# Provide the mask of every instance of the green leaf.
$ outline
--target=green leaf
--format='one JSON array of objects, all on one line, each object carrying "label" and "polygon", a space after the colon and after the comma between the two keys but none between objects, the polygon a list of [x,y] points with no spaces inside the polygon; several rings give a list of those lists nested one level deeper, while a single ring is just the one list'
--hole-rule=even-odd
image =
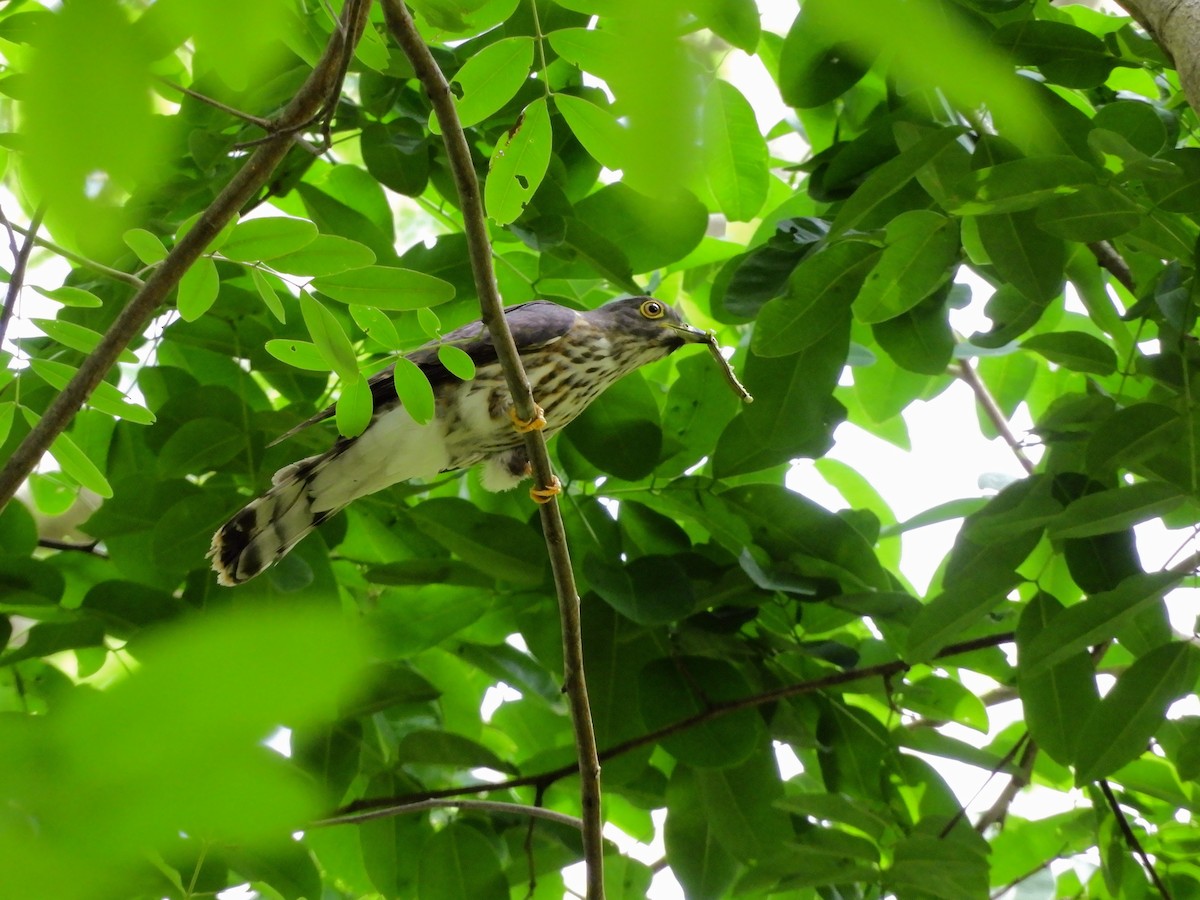
[{"label": "green leaf", "polygon": [[763,306],[755,326],[751,346],[757,356],[769,358],[792,355],[822,341],[833,328],[847,320],[848,312],[866,277],[879,258],[878,248],[863,242],[841,241],[807,257],[796,267],[788,281],[787,293]]},{"label": "green leaf", "polygon": [[949,721],[959,723],[983,734],[987,734],[989,726],[987,709],[980,698],[957,681],[946,677],[930,676],[907,683],[901,688],[899,702],[901,706],[935,721]]},{"label": "green leaf", "polygon": [[[753,693],[741,672],[725,660],[688,656],[656,659],[642,669],[639,678],[639,703],[642,719],[647,729],[653,731],[703,712],[714,703],[739,700]],[[663,739],[660,745],[681,763],[703,768],[725,768],[743,763],[762,743],[762,723],[754,710],[747,709],[702,723]]]},{"label": "green leaf", "polygon": [[662,435],[659,410],[649,384],[641,373],[633,373],[617,382],[587,408],[568,428],[565,436],[586,460],[602,470],[628,481],[637,481],[651,473],[661,457]]},{"label": "green leaf", "polygon": [[245,434],[233,427],[226,421],[210,417],[202,417],[185,422],[167,439],[158,452],[158,470],[161,477],[168,478],[202,474],[226,463],[243,451],[249,451]]},{"label": "green leaf", "polygon": [[368,380],[360,375],[355,380],[343,383],[342,391],[336,403],[336,423],[340,435],[346,438],[356,437],[364,431],[371,421],[373,413],[373,400]]},{"label": "green leaf", "polygon": [[317,349],[325,359],[329,367],[337,373],[346,382],[357,380],[359,376],[356,354],[342,326],[329,310],[308,292],[301,292],[299,299],[301,310],[306,327]]},{"label": "green leaf", "polygon": [[748,221],[756,216],[766,200],[769,177],[767,145],[759,130],[753,109],[738,89],[728,82],[719,79],[708,89],[703,112],[703,142],[707,183],[717,201],[718,207],[730,221]]},{"label": "green leaf", "polygon": [[[103,337],[100,333],[84,326],[70,321],[55,319],[31,318],[29,321],[45,334],[57,342],[71,349],[89,354],[99,343]],[[138,358],[128,349],[120,351],[119,362],[136,363]]]},{"label": "green leaf", "polygon": [[1026,212],[980,216],[976,221],[980,239],[993,265],[1002,278],[1035,303],[1046,304],[1061,292],[1067,250],[1061,239],[1050,237],[1036,228],[1036,213]]},{"label": "green leaf", "polygon": [[376,255],[368,246],[348,238],[335,235],[321,234],[301,249],[271,259],[271,267],[277,271],[300,276],[330,276],[370,266],[376,261]]},{"label": "green leaf", "polygon": [[136,228],[126,231],[122,237],[124,242],[135,254],[144,265],[153,265],[163,260],[167,256],[167,251],[158,237],[152,233],[142,228]]},{"label": "green leaf", "polygon": [[450,372],[463,381],[468,381],[474,378],[476,370],[475,364],[470,355],[460,348],[449,344],[442,344],[438,347],[437,354],[439,361]]},{"label": "green leaf", "polygon": [[664,830],[666,858],[672,872],[684,888],[688,897],[703,898],[723,897],[732,885],[738,871],[738,863],[716,840],[713,827],[706,816],[701,795],[693,773],[687,766],[678,765],[673,769],[667,791],[667,817]]},{"label": "green leaf", "polygon": [[[498,40],[472,55],[450,80],[452,92],[456,84],[461,92],[456,94],[454,103],[461,126],[466,127],[484,120],[506,105],[529,77],[534,55],[534,41],[532,37],[518,36]],[[441,125],[435,117],[430,119],[430,130],[436,134],[441,134]]]},{"label": "green leaf", "polygon": [[184,274],[179,282],[176,305],[179,312],[184,321],[191,322],[198,319],[209,310],[218,297],[220,286],[220,280],[214,260],[210,257],[200,257]]},{"label": "green leaf", "polygon": [[534,587],[543,583],[546,564],[544,543],[535,531],[508,517],[484,512],[465,500],[454,498],[433,498],[416,506],[408,513],[427,536],[455,554],[463,561],[482,572],[495,578],[525,587]]},{"label": "green leaf", "polygon": [[103,305],[101,300],[93,293],[83,289],[66,285],[53,289],[47,289],[31,285],[36,292],[50,299],[55,300],[65,306],[77,308],[97,308]]},{"label": "green leaf", "polygon": [[1167,136],[1166,126],[1151,103],[1129,100],[1119,100],[1100,107],[1093,118],[1094,129],[1101,129],[1120,135],[1127,143],[1145,156],[1153,156],[1163,149]]},{"label": "green leaf", "polygon": [[317,227],[309,220],[281,217],[264,217],[252,219],[245,219],[237,223],[221,247],[221,254],[231,260],[249,262],[271,259],[298,251],[313,242],[318,236]]},{"label": "green leaf", "polygon": [[753,55],[758,45],[761,32],[759,12],[754,0],[690,0],[687,5],[696,16],[699,22],[733,46]]},{"label": "green leaf", "polygon": [[[106,381],[100,381],[88,397],[87,403],[91,407],[107,414],[141,424],[152,424],[156,417],[144,407],[128,402],[118,388]],[[40,378],[59,390],[64,390],[75,375],[77,370],[73,367],[53,360],[32,359],[29,366]]]},{"label": "green leaf", "polygon": [[1017,573],[1001,565],[994,568],[981,568],[946,588],[923,607],[912,624],[903,656],[910,662],[929,660],[941,649],[975,624],[986,614],[1005,600],[1009,591],[1022,580]]},{"label": "green leaf", "polygon": [[1108,376],[1117,370],[1117,356],[1109,345],[1089,333],[1076,331],[1062,331],[1036,335],[1023,341],[1022,348],[1036,352],[1055,364],[1077,371]]},{"label": "green leaf", "polygon": [[430,145],[424,133],[413,121],[398,119],[385,124],[370,121],[364,125],[360,139],[363,160],[369,173],[381,183],[397,193],[413,197],[420,196],[428,185],[430,170]]},{"label": "green leaf", "polygon": [[[104,474],[79,447],[67,432],[62,432],[54,439],[49,451],[66,475],[73,479],[79,484],[105,498],[111,498],[113,494],[112,488]],[[26,418],[31,418],[27,413]]]},{"label": "green leaf", "polygon": [[1027,657],[1022,657],[1022,675],[1027,678],[1040,675],[1051,667],[1075,654],[1114,637],[1121,628],[1143,610],[1162,601],[1163,596],[1183,578],[1182,574],[1167,571],[1132,575],[1126,578],[1114,589],[1093,595],[1084,601],[1068,608],[1050,621],[1029,645]]},{"label": "green leaf", "polygon": [[314,289],[337,301],[365,305],[387,310],[411,310],[443,303],[452,299],[455,292],[453,286],[444,280],[419,272],[401,268],[375,265],[359,268],[315,278],[311,284]]},{"label": "green leaf", "polygon": [[475,622],[488,611],[494,601],[492,594],[475,587],[440,584],[419,585],[387,588],[380,591],[375,606],[367,616],[367,624],[381,647],[393,658],[407,658],[437,645]]},{"label": "green leaf", "polygon": [[961,128],[944,128],[930,133],[893,158],[875,168],[844,204],[831,225],[829,237],[834,238],[857,226],[863,219],[884,201],[900,190],[923,169],[955,143],[962,133]]},{"label": "green leaf", "polygon": [[592,157],[603,166],[614,171],[624,169],[629,152],[629,136],[627,131],[611,113],[584,99],[563,93],[555,93],[554,98],[555,107],[579,142]]},{"label": "green leaf", "polygon": [[1176,486],[1162,482],[1141,482],[1090,494],[1075,500],[1046,527],[1052,539],[1080,538],[1120,531],[1142,522],[1160,517],[1180,505],[1188,495]]},{"label": "green leaf", "polygon": [[911,309],[943,283],[953,277],[959,254],[960,243],[956,221],[929,210],[911,210],[896,217],[887,225],[885,249],[879,260],[868,274],[854,302],[855,317],[866,323],[879,323],[896,317]]},{"label": "green leaf", "polygon": [[988,843],[969,829],[956,830],[952,835],[943,836],[934,831],[942,825],[935,820],[920,823],[926,833],[915,829],[896,844],[891,868],[884,875],[886,890],[895,892],[896,897],[930,900],[961,900],[968,897],[982,897],[988,895]]},{"label": "green leaf", "polygon": [[304,341],[285,339],[273,339],[266,342],[265,349],[270,355],[283,362],[304,370],[329,372],[330,368],[326,358],[314,343]]},{"label": "green leaf", "polygon": [[1076,785],[1081,786],[1105,777],[1143,754],[1149,741],[1162,725],[1168,705],[1193,689],[1200,666],[1200,649],[1183,642],[1172,642],[1150,651],[1119,676],[1114,687],[1096,706],[1080,733],[1076,753]]},{"label": "green leaf", "polygon": [[492,155],[484,192],[486,209],[492,220],[499,225],[509,224],[520,216],[544,178],[550,161],[552,136],[549,114],[545,98],[539,98],[525,108],[516,125],[498,141]]},{"label": "green leaf", "polygon": [[837,0],[810,0],[801,9],[786,37],[779,55],[778,83],[783,101],[794,107],[809,108],[821,106],[839,97],[857,83],[870,68],[873,55],[862,44],[847,46],[852,35],[851,28],[837,16]]},{"label": "green leaf", "polygon": [[421,729],[410,732],[403,737],[395,751],[397,760],[402,764],[432,765],[466,769],[485,767],[500,771],[514,771],[513,766],[507,763],[486,747],[464,736],[442,731]]},{"label": "green leaf", "polygon": [[1080,187],[1094,185],[1098,176],[1096,168],[1073,156],[1046,155],[998,162],[973,171],[953,186],[954,195],[971,198],[953,205],[953,212],[962,215],[1013,213],[1031,209]]},{"label": "green leaf", "polygon": [[496,850],[480,831],[465,822],[454,822],[431,836],[419,851],[417,889],[422,900],[461,900],[466,897],[475,900],[508,900],[510,893]]},{"label": "green leaf", "polygon": [[669,265],[684,257],[699,244],[707,227],[707,211],[694,195],[685,191],[654,197],[636,191],[622,182],[606,185],[574,206],[576,216],[623,251],[635,274]]},{"label": "green leaf", "polygon": [[[349,310],[351,316],[360,329],[370,338],[389,350],[398,350],[401,346],[401,340],[395,326],[387,315],[380,310],[374,307],[351,304]],[[418,313],[428,313],[432,315],[432,311],[422,308]]]},{"label": "green leaf", "polygon": [[1031,19],[1023,22],[1012,22],[999,28],[992,37],[992,43],[1008,51],[1015,63],[1037,65],[1046,79],[1051,82],[1074,88],[1094,88],[1104,83],[1117,60],[1109,55],[1102,40],[1086,30],[1064,22]]},{"label": "green leaf", "polygon": [[774,805],[783,793],[773,755],[759,751],[737,767],[696,769],[693,773],[703,809],[717,843],[736,859],[747,862],[769,858],[793,833],[787,814]]},{"label": "green leaf", "polygon": [[432,421],[435,409],[434,394],[428,379],[418,365],[407,358],[401,357],[394,364],[393,379],[399,400],[416,423],[423,425]]},{"label": "green leaf", "polygon": [[643,556],[626,563],[606,563],[598,556],[590,554],[583,560],[583,572],[592,588],[612,607],[631,620],[649,626],[664,624],[684,618],[694,612],[696,600],[686,572],[671,556]]},{"label": "green leaf", "polygon": [[1035,220],[1040,229],[1058,237],[1079,242],[1095,242],[1112,238],[1132,230],[1140,224],[1142,216],[1136,204],[1123,194],[1109,187],[1085,185],[1074,193],[1052,199],[1039,207]]},{"label": "green leaf", "polygon": [[1039,591],[1022,612],[1017,628],[1018,666],[1018,685],[1026,723],[1039,748],[1059,764],[1068,765],[1075,759],[1075,751],[1082,728],[1099,701],[1092,662],[1086,650],[1082,649],[1036,675],[1028,675],[1026,663],[1031,645],[1047,626],[1064,612],[1062,605],[1050,595]]},{"label": "green leaf", "polygon": [[286,315],[281,301],[261,270],[257,268],[251,268],[251,274],[253,283],[258,294],[270,311],[280,323],[286,323]]}]

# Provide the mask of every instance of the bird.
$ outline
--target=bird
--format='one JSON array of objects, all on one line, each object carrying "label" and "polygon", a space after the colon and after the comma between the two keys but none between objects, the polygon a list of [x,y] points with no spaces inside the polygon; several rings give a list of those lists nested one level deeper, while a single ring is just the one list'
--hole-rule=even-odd
[{"label": "bird", "polygon": [[[365,430],[356,437],[339,437],[329,450],[284,466],[273,475],[271,488],[244,507],[215,532],[209,553],[220,586],[237,586],[258,575],[278,561],[315,528],[356,499],[401,482],[482,465],[482,485],[490,491],[510,490],[532,473],[523,434],[538,428],[548,439],[575,419],[609,386],[640,367],[663,358],[687,344],[711,341],[710,335],[684,322],[674,307],[647,295],[616,298],[593,310],[578,311],[544,299],[507,307],[504,312],[538,406],[533,420],[523,422],[516,413],[491,335],[480,320],[467,324],[406,355],[428,377],[436,399],[433,419],[423,424],[414,420],[396,394],[392,366],[369,379],[374,412]],[[442,343],[460,347],[475,363],[474,377],[464,381],[445,368],[436,352]],[[562,488],[556,483],[529,491],[536,502],[547,502]],[[335,413],[330,406],[282,436],[279,441]]]}]

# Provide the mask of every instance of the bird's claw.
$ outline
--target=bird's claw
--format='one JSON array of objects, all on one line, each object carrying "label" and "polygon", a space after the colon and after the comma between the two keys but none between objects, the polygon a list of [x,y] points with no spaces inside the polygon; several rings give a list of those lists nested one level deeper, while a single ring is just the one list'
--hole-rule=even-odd
[{"label": "bird's claw", "polygon": [[529,432],[542,430],[547,424],[543,409],[539,406],[535,404],[535,414],[533,418],[529,420],[525,420],[521,418],[514,407],[509,407],[508,414],[516,430],[520,433],[524,434]]},{"label": "bird's claw", "polygon": [[552,480],[550,485],[545,487],[535,487],[530,489],[530,494],[531,498],[535,503],[542,504],[547,503],[556,496],[561,493],[562,489],[561,483],[557,476],[552,476]]}]

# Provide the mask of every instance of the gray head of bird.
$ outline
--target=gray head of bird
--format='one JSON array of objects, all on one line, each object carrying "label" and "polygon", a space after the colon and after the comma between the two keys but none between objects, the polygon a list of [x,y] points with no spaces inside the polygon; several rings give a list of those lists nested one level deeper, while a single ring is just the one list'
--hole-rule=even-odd
[{"label": "gray head of bird", "polygon": [[646,296],[632,296],[611,301],[585,314],[588,320],[608,335],[612,339],[635,339],[648,348],[660,348],[665,355],[689,343],[703,343],[709,340],[708,334],[684,322],[676,309],[660,300]]}]

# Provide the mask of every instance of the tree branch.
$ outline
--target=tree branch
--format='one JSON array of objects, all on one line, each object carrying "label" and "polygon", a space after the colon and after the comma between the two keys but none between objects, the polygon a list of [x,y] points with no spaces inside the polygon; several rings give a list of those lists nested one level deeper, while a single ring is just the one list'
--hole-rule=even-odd
[{"label": "tree branch", "polygon": [[[21,291],[29,258],[34,242],[34,236],[40,225],[45,212],[45,207],[39,207],[33,215],[29,229],[19,250],[15,256],[13,268],[10,276],[8,288],[0,314],[0,346],[2,346]],[[7,220],[0,212],[0,217],[7,225]],[[13,228],[9,225],[10,236]]]},{"label": "tree branch", "polygon": [[1112,244],[1107,241],[1098,241],[1087,245],[1095,257],[1100,267],[1106,270],[1123,286],[1132,294],[1136,296],[1136,285],[1131,271],[1125,260]]},{"label": "tree branch", "polygon": [[960,365],[954,369],[956,376],[970,387],[979,403],[997,431],[1008,445],[1021,465],[1028,474],[1032,475],[1035,467],[1033,463],[1025,454],[1023,446],[1013,433],[1002,411],[967,359],[963,359]]},{"label": "tree branch", "polygon": [[140,333],[181,278],[221,230],[269,179],[296,139],[291,129],[298,122],[309,120],[322,107],[337,78],[344,55],[351,52],[366,23],[371,0],[348,1],[343,10],[347,28],[335,30],[311,75],[281,112],[271,120],[273,134],[248,159],[211,204],[123,308],[95,349],[89,354],[64,390],[57,396],[0,471],[0,510],[6,505],[57,436],[65,430],[83,403],[115,362],[121,351]]},{"label": "tree branch", "polygon": [[[492,339],[517,413],[524,421],[533,421],[540,412],[506,320],[493,266],[486,220],[469,147],[456,113],[449,85],[419,34],[402,0],[382,0],[388,27],[412,64],[437,114],[460,202],[470,261],[481,308],[482,320]],[[542,528],[555,580],[564,649],[564,687],[570,703],[581,783],[584,857],[587,869],[587,897],[592,900],[604,898],[600,765],[585,680],[580,605],[562,519],[556,498],[540,506]],[[541,432],[531,431],[524,436],[536,483],[545,488],[557,484]]]},{"label": "tree branch", "polygon": [[579,830],[583,828],[582,819],[539,806],[497,801],[457,799],[428,799],[411,802],[388,805],[360,812],[335,815],[312,823],[314,827],[359,823],[375,819],[421,812],[438,808],[449,808],[472,809],[495,813],[520,815],[535,819],[539,818]]},{"label": "tree branch", "polygon": [[[604,762],[709,721],[743,710],[755,708],[780,700],[872,678],[887,677],[906,671],[911,666],[902,660],[834,673],[816,679],[785,685],[763,693],[715,704],[699,713],[601,751],[598,758]],[[440,799],[527,787],[534,787],[541,790],[576,771],[576,766],[565,766],[546,772],[495,782],[413,793],[394,797],[354,801],[335,812],[336,817],[388,806],[394,807],[426,799]],[[940,659],[1013,642],[1014,633],[1006,632],[977,638],[945,647],[933,658]]]}]

